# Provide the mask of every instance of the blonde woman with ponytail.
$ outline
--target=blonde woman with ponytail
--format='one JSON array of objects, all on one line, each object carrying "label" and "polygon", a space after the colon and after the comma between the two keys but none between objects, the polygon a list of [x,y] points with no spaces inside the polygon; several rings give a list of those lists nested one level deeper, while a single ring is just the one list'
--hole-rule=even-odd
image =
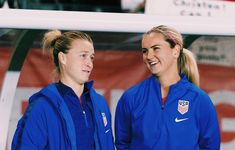
[{"label": "blonde woman with ponytail", "polygon": [[93,81],[89,81],[89,77],[93,68],[93,62],[95,55],[92,39],[85,33],[77,31],[71,31],[62,33],[57,30],[46,32],[43,41],[43,49],[51,53],[55,68],[59,81],[44,88],[30,97],[27,109],[23,116],[18,123],[12,144],[12,150],[84,150],[114,150],[114,145],[111,124],[111,115],[109,109],[103,96],[98,94],[93,87]]},{"label": "blonde woman with ponytail", "polygon": [[208,95],[204,91],[199,88],[199,74],[196,61],[192,53],[188,50],[183,48],[183,42],[181,34],[171,27],[163,25],[161,25],[151,29],[143,35],[142,42],[142,46],[143,60],[152,75],[147,79],[125,91],[119,101],[116,109],[115,124],[115,144],[118,150],[204,150],[220,150],[220,132],[216,112],[212,102]]}]

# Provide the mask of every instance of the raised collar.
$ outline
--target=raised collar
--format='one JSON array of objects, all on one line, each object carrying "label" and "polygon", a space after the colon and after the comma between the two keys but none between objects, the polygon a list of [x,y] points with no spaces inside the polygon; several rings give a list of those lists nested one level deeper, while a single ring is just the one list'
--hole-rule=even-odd
[{"label": "raised collar", "polygon": [[[66,85],[60,81],[56,83],[56,85],[59,91],[62,95],[63,96],[66,94],[71,94],[69,93],[74,94],[75,94],[75,93],[72,88]],[[86,82],[84,85],[84,89],[82,94],[84,95],[88,93],[89,93],[89,92],[93,85],[94,81],[88,81],[90,82]]]}]

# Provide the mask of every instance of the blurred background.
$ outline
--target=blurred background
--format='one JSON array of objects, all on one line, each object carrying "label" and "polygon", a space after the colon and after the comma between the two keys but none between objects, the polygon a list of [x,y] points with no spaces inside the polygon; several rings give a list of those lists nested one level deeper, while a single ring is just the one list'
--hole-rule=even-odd
[{"label": "blurred background", "polygon": [[[183,32],[184,43],[184,47],[192,51],[195,55],[198,63],[200,75],[200,87],[207,92],[215,105],[219,120],[221,132],[221,150],[232,150],[235,146],[235,46],[235,34],[210,34]],[[14,100],[12,105],[8,105],[10,109],[10,117],[7,135],[7,149],[10,149],[10,145],[17,122],[24,112],[27,105],[28,99],[31,95],[45,86],[55,81],[53,73],[53,64],[50,60],[49,54],[42,52],[41,46],[41,41],[43,34],[48,30],[40,29],[0,28],[0,90],[3,91],[3,87],[12,87],[3,85],[8,83],[6,76],[8,71],[15,71],[20,73],[17,82],[16,90],[12,94]],[[86,12],[132,14],[144,14],[166,16],[189,16],[193,18],[198,16],[211,18],[214,17],[224,17],[229,20],[233,20],[235,16],[235,3],[231,0],[168,0],[164,1],[152,0],[147,1],[143,0],[0,0],[1,9],[19,9],[42,10],[67,11],[82,11]],[[142,32],[92,31],[84,31],[91,36],[94,42],[96,53],[94,68],[91,79],[96,81],[94,85],[99,92],[105,96],[114,117],[115,109],[117,102],[124,90],[148,77],[150,74],[146,69],[142,61],[141,45]],[[2,98],[0,104],[3,106],[4,101]],[[5,96],[1,92],[1,98]],[[4,112],[0,110],[2,117]],[[202,25],[197,28],[204,28]],[[141,26],[141,24],[136,24],[136,26]],[[3,118],[0,118],[2,124]],[[235,27],[235,24],[230,25]]]}]

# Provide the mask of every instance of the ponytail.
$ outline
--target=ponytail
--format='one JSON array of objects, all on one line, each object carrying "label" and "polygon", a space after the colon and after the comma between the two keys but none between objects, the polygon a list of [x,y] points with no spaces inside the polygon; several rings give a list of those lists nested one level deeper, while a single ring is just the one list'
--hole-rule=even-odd
[{"label": "ponytail", "polygon": [[60,73],[59,63],[58,56],[59,51],[55,46],[56,42],[59,37],[61,37],[62,33],[58,30],[51,30],[53,31],[49,31],[45,33],[42,43],[43,47],[43,50],[44,52],[47,51],[51,54],[53,60],[56,68],[56,72],[59,72]]},{"label": "ponytail", "polygon": [[43,50],[45,51],[49,51],[52,55],[53,53],[54,48],[57,38],[59,38],[61,36],[61,32],[58,30],[53,30],[51,31],[50,31],[46,33],[45,34],[42,43],[43,41],[42,45],[43,43]]},{"label": "ponytail", "polygon": [[192,52],[187,49],[182,49],[180,53],[180,55],[178,59],[178,66],[180,73],[182,73],[186,76],[189,81],[199,87],[200,82],[199,75],[198,67],[196,61],[196,60]]}]

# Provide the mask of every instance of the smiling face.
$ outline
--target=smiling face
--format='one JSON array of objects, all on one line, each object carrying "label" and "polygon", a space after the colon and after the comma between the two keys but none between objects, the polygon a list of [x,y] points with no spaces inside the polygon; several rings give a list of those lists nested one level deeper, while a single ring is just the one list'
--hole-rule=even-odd
[{"label": "smiling face", "polygon": [[94,53],[94,49],[93,44],[86,40],[79,39],[75,39],[71,44],[71,48],[69,49],[67,54],[66,54],[62,52],[59,53],[59,59],[61,67],[61,80],[65,81],[68,84],[74,84],[74,83],[82,85],[83,84],[89,80],[89,77],[93,68]]},{"label": "smiling face", "polygon": [[168,74],[178,74],[177,63],[177,59],[179,56],[179,48],[177,45],[173,48],[172,49],[167,41],[165,41],[164,37],[161,33],[157,33],[151,32],[153,33],[146,34],[143,36],[142,43],[143,60],[147,67],[150,71],[153,74],[159,76],[164,75],[168,76]]}]

